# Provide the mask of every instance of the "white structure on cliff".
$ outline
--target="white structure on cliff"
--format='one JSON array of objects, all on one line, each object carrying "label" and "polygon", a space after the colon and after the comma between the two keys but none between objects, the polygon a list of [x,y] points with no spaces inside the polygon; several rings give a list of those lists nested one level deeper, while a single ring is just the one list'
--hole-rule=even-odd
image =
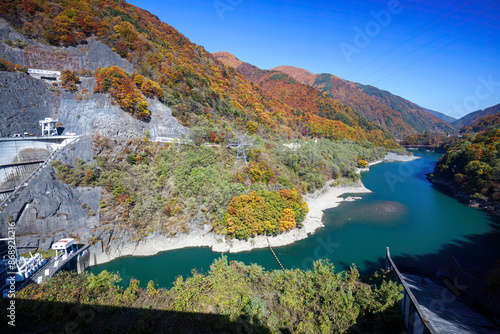
[{"label": "white structure on cliff", "polygon": [[39,123],[42,128],[42,136],[54,136],[58,135],[57,126],[58,119],[46,118],[43,120],[39,121]]},{"label": "white structure on cliff", "polygon": [[75,243],[75,239],[73,238],[64,238],[53,244],[52,247],[56,252],[56,259],[59,255],[58,251],[61,251],[61,255],[66,255],[66,256],[70,254],[78,249],[78,245]]},{"label": "white structure on cliff", "polygon": [[33,77],[39,79],[54,81],[55,80],[60,80],[61,75],[61,71],[44,70],[38,69],[34,69],[30,68],[29,70],[28,68],[28,74]]}]

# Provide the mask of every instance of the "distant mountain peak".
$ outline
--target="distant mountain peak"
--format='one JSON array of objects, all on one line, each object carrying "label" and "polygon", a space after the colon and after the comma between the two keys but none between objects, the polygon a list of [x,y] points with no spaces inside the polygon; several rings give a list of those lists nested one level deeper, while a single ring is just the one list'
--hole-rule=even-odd
[{"label": "distant mountain peak", "polygon": [[[427,110],[401,97],[395,95],[387,91],[381,90],[376,87],[368,85],[364,85],[343,79],[328,73],[313,74],[307,70],[291,66],[278,66],[273,69],[287,74],[304,84],[309,85],[325,93],[362,114],[363,116],[388,130],[395,135],[401,137],[409,133],[414,133],[427,131],[434,132],[454,132],[455,128],[440,117],[442,115],[435,112],[431,113]],[[448,119],[449,122],[454,119]]]},{"label": "distant mountain peak", "polygon": [[225,64],[231,67],[236,68],[242,64],[243,62],[236,57],[232,54],[228,52],[222,51],[221,52],[217,52],[213,54],[214,56]]},{"label": "distant mountain peak", "polygon": [[293,66],[283,65],[270,69],[285,73],[296,79],[298,81],[304,84],[308,85],[312,85],[316,79],[316,75],[307,70],[300,68],[295,67]]},{"label": "distant mountain peak", "polygon": [[453,124],[458,128],[460,128],[468,126],[473,124],[477,121],[486,116],[492,115],[500,112],[500,103],[495,105],[488,108],[475,111],[468,114],[459,119],[454,123]]}]

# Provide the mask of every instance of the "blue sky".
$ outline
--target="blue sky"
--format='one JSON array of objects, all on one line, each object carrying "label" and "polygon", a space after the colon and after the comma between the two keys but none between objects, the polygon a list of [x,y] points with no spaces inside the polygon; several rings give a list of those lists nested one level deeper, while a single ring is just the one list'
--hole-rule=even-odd
[{"label": "blue sky", "polygon": [[500,103],[500,18],[500,2],[496,0],[471,1],[467,0],[404,0],[372,1],[350,0],[338,1],[208,0],[130,0],[132,4],[147,10],[178,30],[193,42],[203,46],[210,52],[227,51],[244,61],[265,69],[283,65],[290,65],[306,69],[314,73],[330,73],[347,80],[373,85],[408,99],[422,106],[459,118],[470,112]]}]

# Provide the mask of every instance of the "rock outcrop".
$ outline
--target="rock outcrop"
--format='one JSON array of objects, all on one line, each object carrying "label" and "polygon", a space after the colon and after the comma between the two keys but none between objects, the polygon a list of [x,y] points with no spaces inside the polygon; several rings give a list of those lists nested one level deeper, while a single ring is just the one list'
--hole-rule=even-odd
[{"label": "rock outcrop", "polygon": [[53,91],[50,91],[50,86],[42,80],[35,79],[24,73],[0,72],[0,137],[11,136],[16,133],[22,133],[26,131],[33,134],[40,134],[39,120],[52,116],[53,111],[57,105],[58,97]]},{"label": "rock outcrop", "polygon": [[160,136],[169,137],[176,137],[180,138],[183,134],[188,134],[188,129],[180,125],[176,119],[172,116],[171,109],[167,107],[157,100],[153,99],[147,99],[151,115],[150,121],[146,122],[133,118],[130,114],[125,112],[116,105],[112,103],[109,94],[102,94],[94,93],[95,78],[81,78],[80,91],[85,90],[89,92],[85,98],[81,99],[77,99],[78,93],[63,93],[60,97],[60,103],[57,112],[58,121],[61,122],[65,132],[74,132],[78,134],[98,134],[109,137],[130,138],[135,138],[144,136],[147,129],[152,137]]},{"label": "rock outcrop", "polygon": [[[99,217],[97,213],[99,206],[100,192],[99,188],[80,187],[76,188],[63,184],[56,179],[55,170],[49,165],[40,170],[38,177],[32,179],[27,186],[22,189],[16,197],[0,214],[0,222],[17,221],[16,232],[18,244],[23,247],[42,247],[48,249],[54,241],[66,236],[79,234],[78,230],[85,228],[96,228],[99,224]],[[90,137],[86,137],[64,148],[57,158],[65,162],[71,163],[76,157],[91,161]],[[2,223],[1,234],[6,235],[7,226]]]},{"label": "rock outcrop", "polygon": [[[82,44],[75,47],[55,47],[40,43],[26,38],[15,30],[4,20],[0,18],[0,55],[4,58],[16,64],[30,68],[45,69],[81,71],[82,70],[95,70],[100,67],[106,67],[114,65],[118,66],[128,72],[132,72],[133,68],[132,64],[118,55],[108,46],[98,41],[92,37],[88,39],[86,44]],[[25,44],[23,47],[10,46],[5,43],[10,40]]]}]

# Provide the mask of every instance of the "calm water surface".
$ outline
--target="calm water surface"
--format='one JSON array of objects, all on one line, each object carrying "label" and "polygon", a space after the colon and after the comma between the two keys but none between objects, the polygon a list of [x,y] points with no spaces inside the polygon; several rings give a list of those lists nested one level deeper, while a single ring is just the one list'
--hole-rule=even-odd
[{"label": "calm water surface", "polygon": [[[324,219],[325,227],[306,239],[287,246],[274,249],[285,268],[309,268],[314,260],[328,257],[338,270],[343,270],[354,264],[365,274],[382,267],[385,262],[385,247],[389,246],[397,264],[409,270],[433,272],[444,269],[452,256],[468,268],[482,274],[500,257],[500,219],[482,211],[465,206],[453,198],[438,190],[426,180],[425,175],[431,172],[441,154],[426,152],[414,152],[422,158],[411,162],[382,163],[371,167],[370,172],[362,173],[362,182],[373,192],[368,194],[347,194],[362,197],[354,202],[344,202],[339,207],[325,211]],[[144,287],[151,278],[160,286],[169,287],[178,275],[189,276],[193,267],[198,271],[206,271],[214,259],[222,254],[213,252],[208,248],[187,248],[162,253],[149,257],[125,257],[88,269],[96,274],[103,270],[119,272],[123,279],[122,284],[127,285],[130,278],[138,278]],[[280,269],[269,248],[236,254],[227,254],[227,259],[259,264],[268,269]]]}]

